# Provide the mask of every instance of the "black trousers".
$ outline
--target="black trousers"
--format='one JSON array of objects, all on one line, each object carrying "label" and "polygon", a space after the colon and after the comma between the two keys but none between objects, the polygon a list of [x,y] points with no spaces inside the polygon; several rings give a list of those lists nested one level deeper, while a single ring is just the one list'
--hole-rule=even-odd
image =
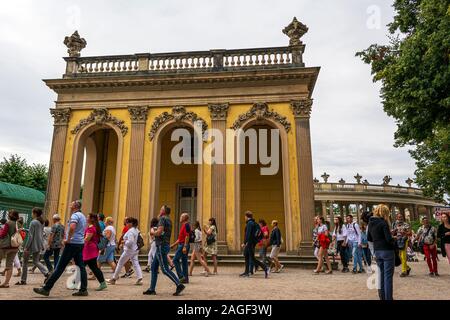
[{"label": "black trousers", "polygon": [[97,258],[92,259],[87,261],[84,261],[85,265],[89,267],[100,284],[101,283],[105,282],[104,276],[102,272],[98,267],[97,262]]},{"label": "black trousers", "polygon": [[264,270],[266,270],[267,266],[262,262],[255,258],[255,250],[256,244],[247,244],[244,249],[245,267],[245,274],[249,274],[251,270],[251,265],[254,266],[258,266],[262,268]]}]

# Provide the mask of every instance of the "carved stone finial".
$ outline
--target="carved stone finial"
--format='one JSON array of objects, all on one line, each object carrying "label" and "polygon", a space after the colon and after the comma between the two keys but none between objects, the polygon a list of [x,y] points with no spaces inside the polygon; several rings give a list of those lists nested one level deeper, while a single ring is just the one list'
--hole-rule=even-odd
[{"label": "carved stone finial", "polygon": [[318,184],[320,181],[316,178],[314,178],[313,182],[316,184]]},{"label": "carved stone finial", "polygon": [[290,46],[294,46],[301,45],[302,43],[300,39],[304,34],[308,32],[308,27],[302,23],[298,21],[296,17],[294,17],[292,22],[286,27],[283,29],[283,33],[288,36],[290,40],[289,44]]},{"label": "carved stone finial", "polygon": [[344,184],[347,182],[342,178],[339,180],[339,184]]},{"label": "carved stone finial", "polygon": [[269,111],[269,107],[268,107],[267,103],[255,103],[249,111],[243,114],[239,115],[237,120],[234,123],[231,128],[235,130],[241,128],[242,124],[248,120],[252,118],[256,118],[258,120],[271,119],[281,124],[285,128],[286,132],[289,132],[291,128],[291,125],[287,118],[281,115],[274,111]]},{"label": "carved stone finial", "polygon": [[386,175],[383,179],[383,185],[389,185],[389,184],[392,179],[390,176]]},{"label": "carved stone finial", "polygon": [[209,104],[208,107],[209,110],[211,115],[211,119],[214,120],[226,120],[229,108],[229,104],[227,103],[225,104]]},{"label": "carved stone finial", "polygon": [[404,181],[407,183],[407,184],[410,189],[412,186],[413,181],[414,182],[411,178],[408,177],[408,179]]},{"label": "carved stone finial", "polygon": [[291,109],[294,115],[294,117],[299,118],[309,118],[311,113],[313,101],[312,99],[303,99],[301,100],[292,101],[291,104]]},{"label": "carved stone finial", "polygon": [[52,116],[54,119],[54,126],[64,126],[68,125],[71,115],[71,109],[69,108],[65,108],[67,109],[50,109],[50,112]]},{"label": "carved stone finial", "polygon": [[325,172],[324,173],[324,174],[320,176],[323,178],[323,179],[325,183],[327,183],[330,176],[330,175]]},{"label": "carved stone finial", "polygon": [[86,118],[81,120],[74,128],[71,132],[72,134],[76,134],[84,127],[92,123],[99,125],[104,125],[105,123],[109,123],[117,127],[121,132],[124,137],[128,133],[128,128],[123,120],[120,120],[112,116],[106,108],[97,108],[92,111],[90,115]]},{"label": "carved stone finial", "polygon": [[363,180],[362,184],[365,185],[369,185],[370,184],[368,180],[366,179],[364,180]]},{"label": "carved stone finial", "polygon": [[65,37],[64,44],[67,46],[69,55],[71,57],[80,57],[80,52],[86,47],[87,43],[85,39],[80,37],[78,31],[75,31],[70,37],[68,36]]},{"label": "carved stone finial", "polygon": [[128,109],[132,123],[144,123],[147,121],[148,111],[149,108],[146,106],[130,106]]},{"label": "carved stone finial", "polygon": [[358,172],[354,177],[356,180],[357,184],[361,184],[361,181],[362,177]]}]

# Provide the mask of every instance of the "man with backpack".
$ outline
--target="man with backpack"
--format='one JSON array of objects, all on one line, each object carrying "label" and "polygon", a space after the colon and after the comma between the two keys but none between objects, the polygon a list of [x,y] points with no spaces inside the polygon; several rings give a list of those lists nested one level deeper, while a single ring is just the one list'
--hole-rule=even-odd
[{"label": "man with backpack", "polygon": [[245,266],[245,272],[240,275],[242,277],[249,277],[251,271],[250,267],[252,261],[252,265],[262,267],[260,268],[264,270],[265,276],[267,279],[270,270],[268,266],[263,263],[255,258],[255,248],[258,242],[260,242],[263,238],[263,233],[261,229],[259,224],[254,221],[253,217],[253,213],[248,210],[245,214],[246,223],[245,232],[244,244],[241,246],[244,248]]},{"label": "man with backpack", "polygon": [[177,247],[177,249],[173,261],[180,282],[185,284],[189,283],[188,272],[188,256],[190,248],[190,241],[195,242],[195,236],[192,231],[189,222],[189,213],[182,213],[180,217],[180,222],[181,226],[180,229],[179,236],[176,242],[171,245],[171,249]]},{"label": "man with backpack", "polygon": [[[347,237],[345,241],[345,245],[348,251],[347,252],[352,254],[353,260],[353,268],[352,273],[354,274],[359,273],[363,273],[364,271],[362,264],[362,252],[361,235],[361,231],[357,222],[353,222],[353,217],[350,213],[346,218],[345,230],[346,230]],[[357,267],[359,264],[359,269],[357,272]]]}]

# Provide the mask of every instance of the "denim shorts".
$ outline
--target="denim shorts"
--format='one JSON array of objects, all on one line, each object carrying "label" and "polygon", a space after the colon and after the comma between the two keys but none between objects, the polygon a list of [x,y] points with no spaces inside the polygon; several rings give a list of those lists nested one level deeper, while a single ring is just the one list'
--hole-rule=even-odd
[{"label": "denim shorts", "polygon": [[105,252],[104,254],[99,256],[98,258],[98,262],[103,263],[108,262],[112,262],[114,261],[114,257],[115,251],[116,246],[108,246],[107,248],[106,246]]}]

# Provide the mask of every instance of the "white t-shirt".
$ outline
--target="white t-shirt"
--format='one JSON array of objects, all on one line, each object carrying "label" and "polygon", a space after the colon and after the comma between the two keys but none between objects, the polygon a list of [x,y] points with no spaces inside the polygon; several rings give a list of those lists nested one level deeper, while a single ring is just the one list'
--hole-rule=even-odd
[{"label": "white t-shirt", "polygon": [[359,226],[358,223],[354,222],[347,224],[345,226],[347,236],[347,240],[350,241],[354,242],[358,242],[358,244],[361,244],[361,231]]},{"label": "white t-shirt", "polygon": [[333,232],[333,237],[336,237],[336,241],[344,241],[347,236],[347,232],[345,226],[342,226],[340,234],[339,232],[336,232],[336,226],[335,229]]},{"label": "white t-shirt", "polygon": [[114,227],[112,226],[108,226],[104,229],[103,234],[106,238],[106,232],[107,230],[111,232],[111,236],[107,245],[108,246],[115,246],[116,244],[116,232]]},{"label": "white t-shirt", "polygon": [[195,243],[201,243],[202,241],[202,233],[199,229],[195,229]]},{"label": "white t-shirt", "polygon": [[140,231],[133,227],[126,232],[126,233],[123,238],[124,244],[124,251],[133,250],[131,251],[136,251],[138,250],[137,243],[139,232]]},{"label": "white t-shirt", "polygon": [[326,225],[327,224],[323,224],[323,225],[318,226],[317,233],[320,234],[325,233],[328,229]]}]

